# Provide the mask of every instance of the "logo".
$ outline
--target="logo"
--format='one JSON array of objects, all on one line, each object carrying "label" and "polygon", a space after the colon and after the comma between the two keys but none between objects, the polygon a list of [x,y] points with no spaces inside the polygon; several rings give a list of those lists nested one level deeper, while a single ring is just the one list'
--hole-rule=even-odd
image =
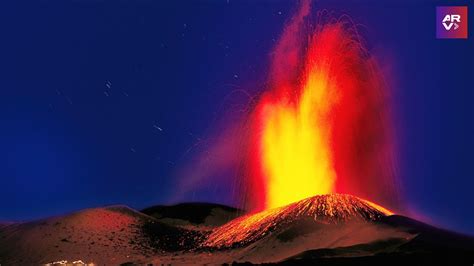
[{"label": "logo", "polygon": [[451,38],[460,39],[467,39],[468,35],[467,29],[468,25],[467,21],[468,17],[467,6],[441,6],[436,8],[436,37],[439,39],[447,39]]},{"label": "logo", "polygon": [[[460,27],[459,26],[458,22],[459,23],[461,22],[460,18],[461,16],[457,14],[454,14],[450,15],[446,15],[444,19],[443,20],[443,25],[447,31],[451,30],[454,24],[454,28],[452,29],[456,30]],[[450,22],[448,25],[447,22]]]}]

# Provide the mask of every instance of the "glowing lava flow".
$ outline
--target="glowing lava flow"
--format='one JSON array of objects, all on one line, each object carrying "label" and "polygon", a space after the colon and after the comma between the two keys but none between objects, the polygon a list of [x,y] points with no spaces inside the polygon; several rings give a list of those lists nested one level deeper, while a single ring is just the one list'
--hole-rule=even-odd
[{"label": "glowing lava flow", "polygon": [[374,61],[364,49],[348,24],[341,22],[322,23],[311,29],[309,35],[305,20],[310,12],[309,1],[304,1],[296,15],[286,27],[280,40],[274,50],[269,78],[269,88],[260,98],[255,107],[251,120],[247,175],[250,179],[251,186],[249,203],[251,209],[258,210],[280,207],[311,196],[338,192],[351,194],[393,207],[394,193],[392,181],[391,159],[392,145],[390,140],[384,83]]},{"label": "glowing lava flow", "polygon": [[224,247],[241,246],[251,243],[271,234],[272,231],[277,231],[283,228],[287,229],[289,225],[309,219],[316,224],[335,224],[346,223],[352,221],[360,221],[365,222],[376,221],[385,216],[393,215],[391,212],[373,203],[350,195],[338,194],[332,194],[330,195],[324,195],[314,196],[282,207],[270,209],[253,214],[245,215],[233,220],[226,224],[215,229],[203,244],[206,247],[215,247],[220,248]]}]

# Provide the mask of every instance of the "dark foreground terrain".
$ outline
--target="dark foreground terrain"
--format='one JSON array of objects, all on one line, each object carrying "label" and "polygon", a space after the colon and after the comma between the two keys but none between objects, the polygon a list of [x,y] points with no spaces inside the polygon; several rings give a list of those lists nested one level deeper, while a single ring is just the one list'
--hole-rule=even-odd
[{"label": "dark foreground terrain", "polygon": [[335,265],[398,265],[408,263],[412,265],[474,265],[474,238],[437,228],[406,217],[392,214],[367,202],[348,195],[324,195],[311,198],[283,207],[253,214],[246,214],[241,210],[217,204],[197,203],[185,203],[172,206],[155,206],[138,212],[125,206],[117,206],[89,209],[66,215],[32,222],[0,224],[0,265],[37,265],[61,261],[93,263],[101,265],[194,264],[239,264],[262,263]]}]

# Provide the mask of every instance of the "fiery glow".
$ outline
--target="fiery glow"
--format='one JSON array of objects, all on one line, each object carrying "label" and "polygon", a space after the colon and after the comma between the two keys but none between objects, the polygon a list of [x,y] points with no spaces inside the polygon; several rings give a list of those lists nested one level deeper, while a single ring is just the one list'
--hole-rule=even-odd
[{"label": "fiery glow", "polygon": [[286,27],[274,50],[269,76],[268,88],[256,104],[251,120],[248,150],[247,175],[250,179],[250,190],[246,199],[248,209],[259,210],[282,206],[311,196],[332,193],[348,193],[393,207],[397,199],[393,183],[393,168],[391,162],[392,146],[388,116],[385,84],[374,60],[360,43],[353,27],[343,22],[318,23],[313,27],[307,26],[306,21],[311,9],[308,1],[303,1],[298,12]]},{"label": "fiery glow", "polygon": [[272,208],[282,206],[314,195],[332,193],[334,189],[335,173],[331,163],[331,153],[329,143],[330,126],[326,120],[331,107],[337,99],[335,94],[331,95],[332,90],[328,81],[327,74],[321,70],[312,69],[304,85],[303,94],[297,104],[292,104],[290,99],[280,99],[276,101],[269,100],[262,105],[263,129],[261,138],[262,160],[264,173],[267,177],[267,198],[266,207]]},{"label": "fiery glow", "polygon": [[229,222],[215,229],[203,244],[206,247],[215,247],[219,248],[240,245],[245,245],[253,242],[270,234],[271,231],[277,231],[282,228],[286,228],[291,223],[309,218],[315,221],[315,223],[330,224],[334,224],[343,223],[351,221],[361,221],[365,222],[376,221],[385,216],[392,215],[391,212],[373,203],[350,195],[338,194],[330,194],[311,197],[282,207],[265,210],[260,212],[242,216]]}]

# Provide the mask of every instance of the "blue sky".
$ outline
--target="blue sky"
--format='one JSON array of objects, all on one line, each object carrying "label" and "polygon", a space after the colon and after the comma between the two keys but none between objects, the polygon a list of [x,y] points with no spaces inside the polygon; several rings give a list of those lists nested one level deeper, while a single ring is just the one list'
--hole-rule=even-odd
[{"label": "blue sky", "polygon": [[[40,218],[89,207],[120,203],[140,208],[169,201],[177,182],[176,170],[188,161],[187,150],[213,135],[227,97],[236,88],[244,88],[251,96],[259,93],[265,78],[269,53],[295,7],[293,1],[40,1],[29,4],[9,2],[0,4],[0,148],[0,188],[0,220],[19,220]],[[474,181],[472,169],[474,124],[473,90],[474,76],[474,45],[472,40],[436,40],[435,35],[435,6],[463,4],[468,1],[391,1],[380,3],[369,1],[315,1],[314,10],[326,8],[338,14],[348,14],[360,27],[369,49],[387,69],[392,88],[398,146],[399,176],[403,196],[412,211],[424,219],[454,230],[474,234],[474,206],[472,196]],[[182,199],[218,202],[232,204],[224,187],[220,192],[191,194]],[[469,29],[474,28],[471,18]]]}]

